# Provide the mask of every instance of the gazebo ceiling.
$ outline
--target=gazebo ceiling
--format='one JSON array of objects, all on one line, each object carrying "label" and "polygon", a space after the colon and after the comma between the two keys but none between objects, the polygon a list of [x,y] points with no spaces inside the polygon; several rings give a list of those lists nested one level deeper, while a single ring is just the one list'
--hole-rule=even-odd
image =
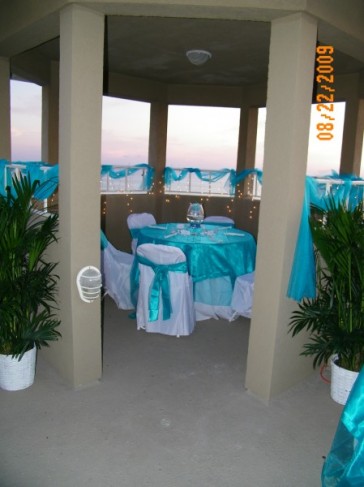
[{"label": "gazebo ceiling", "polygon": [[[263,83],[267,80],[269,55],[270,22],[251,21],[173,18],[121,16],[107,16],[106,33],[105,67],[111,72],[135,77],[176,84],[204,84],[234,86]],[[364,63],[336,50],[335,55],[335,73],[340,74],[353,73],[364,69]],[[59,39],[54,39],[28,51],[27,56],[35,55],[52,60],[59,60]],[[187,60],[185,52],[190,49],[204,49],[211,52],[212,58],[202,66],[194,66]],[[17,56],[12,61],[16,75]]]},{"label": "gazebo ceiling", "polygon": [[[171,83],[194,84],[240,85],[261,82],[267,80],[269,52],[270,23],[242,21],[221,21],[202,19],[129,18],[111,17],[108,20],[108,58],[110,69],[120,73]],[[204,49],[210,51],[213,57],[202,66],[194,66],[187,60],[186,51],[191,49]]]}]

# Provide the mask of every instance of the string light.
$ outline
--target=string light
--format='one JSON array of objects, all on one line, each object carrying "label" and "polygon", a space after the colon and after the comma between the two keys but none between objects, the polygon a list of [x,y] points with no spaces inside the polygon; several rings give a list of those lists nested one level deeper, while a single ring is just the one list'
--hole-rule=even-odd
[{"label": "string light", "polygon": [[107,213],[107,202],[106,197],[103,201],[102,210],[102,215],[106,215]]},{"label": "string light", "polygon": [[[226,213],[230,216],[239,211],[236,206],[238,201],[245,200],[251,200],[251,205],[248,211],[248,219],[252,221],[257,218],[257,212],[259,208],[254,202],[253,195],[254,182],[251,178],[247,178],[244,182],[244,184],[241,183],[237,184],[234,198],[230,197],[226,205]],[[160,178],[158,180],[154,179],[150,188],[144,196],[149,196],[153,198],[159,195],[163,198],[165,204],[170,205],[173,201],[180,202],[182,195],[174,193],[173,195],[164,193],[164,180]],[[135,193],[122,193],[119,195],[125,198],[127,213],[131,213],[135,212],[135,201],[138,201],[138,197],[135,198]],[[196,196],[197,201],[204,205],[208,205],[210,202],[211,196],[209,194]],[[102,202],[101,214],[105,217],[107,214],[107,197],[105,197]]]}]

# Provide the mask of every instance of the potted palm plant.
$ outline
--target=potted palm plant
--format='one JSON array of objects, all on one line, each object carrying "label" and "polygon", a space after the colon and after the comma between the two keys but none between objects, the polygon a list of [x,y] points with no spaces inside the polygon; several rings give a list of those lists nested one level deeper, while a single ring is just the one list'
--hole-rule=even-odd
[{"label": "potted palm plant", "polygon": [[57,277],[54,273],[56,264],[47,261],[45,253],[49,245],[56,240],[56,233],[58,222],[58,214],[46,214],[35,211],[34,202],[34,192],[40,188],[38,181],[32,183],[29,178],[21,175],[19,179],[14,176],[11,189],[6,187],[6,195],[0,195],[0,387],[7,390],[19,390],[30,386],[34,380],[36,349],[47,346],[49,341],[57,340],[60,335],[57,329],[60,323],[55,314]]},{"label": "potted palm plant", "polygon": [[310,341],[304,345],[302,355],[313,356],[313,367],[331,363],[331,397],[343,405],[364,362],[364,227],[362,202],[353,208],[344,203],[337,203],[334,199],[330,199],[325,210],[313,207],[310,219],[310,224],[316,255],[317,289],[316,297],[312,299],[304,299],[293,313],[288,327],[293,336],[304,330],[310,331]]}]

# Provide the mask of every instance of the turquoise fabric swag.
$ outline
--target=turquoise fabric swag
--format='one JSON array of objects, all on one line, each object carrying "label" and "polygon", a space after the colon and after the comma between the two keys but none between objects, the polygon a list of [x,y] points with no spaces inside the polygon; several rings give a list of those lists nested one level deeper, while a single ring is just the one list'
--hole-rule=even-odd
[{"label": "turquoise fabric swag", "polygon": [[127,175],[131,175],[139,171],[146,171],[146,177],[139,190],[149,191],[152,187],[154,176],[155,171],[153,167],[147,164],[141,163],[143,164],[137,164],[133,166],[126,168],[120,169],[116,169],[117,166],[107,165],[101,165],[101,177],[108,175],[110,178],[115,179],[125,178]]},{"label": "turquoise fabric swag", "polygon": [[318,178],[307,176],[306,180],[301,219],[293,262],[288,289],[287,296],[292,299],[300,301],[304,298],[308,298],[312,299],[316,297],[316,275],[314,249],[309,222],[311,204],[323,210],[327,208],[329,201],[333,199],[337,204],[342,203],[346,203],[352,210],[363,198],[364,185],[354,183],[359,182],[364,180],[354,175],[339,175],[333,171],[332,175]]},{"label": "turquoise fabric swag", "polygon": [[[12,188],[12,175],[14,170],[17,169],[25,176],[29,176],[32,182],[38,180],[40,184],[34,196],[38,200],[49,198],[56,190],[59,184],[59,164],[52,165],[44,162],[10,162],[4,159],[0,161],[0,193],[6,195],[6,187]],[[116,166],[108,165],[101,166],[101,177],[107,175],[114,179],[124,178],[139,171],[146,171],[146,176],[143,180],[141,190],[149,191],[153,184],[155,169],[147,164],[138,164],[130,167],[117,170]]]},{"label": "turquoise fabric swag", "polygon": [[208,170],[203,170],[198,168],[190,167],[181,169],[177,169],[167,166],[164,170],[164,180],[166,185],[169,186],[172,182],[181,181],[187,177],[191,173],[195,174],[201,181],[208,182],[216,182],[223,178],[229,174],[230,176],[225,183],[225,187],[231,196],[235,195],[236,186],[239,182],[243,181],[246,177],[252,174],[256,174],[259,182],[262,183],[262,171],[257,169],[248,169],[238,173],[234,170],[230,169],[222,169],[214,171]]},{"label": "turquoise fabric swag", "polygon": [[10,162],[4,159],[0,161],[0,193],[5,196],[7,186],[11,190],[13,187],[13,182],[12,177],[15,169],[19,170],[23,176],[30,177],[31,182],[38,181],[40,183],[35,192],[34,197],[39,200],[45,199],[51,197],[56,190],[59,182],[58,165],[53,165],[42,162]]},{"label": "turquoise fabric swag", "polygon": [[356,380],[342,412],[334,438],[328,455],[323,466],[321,477],[322,487],[362,487],[364,484],[364,367]]}]

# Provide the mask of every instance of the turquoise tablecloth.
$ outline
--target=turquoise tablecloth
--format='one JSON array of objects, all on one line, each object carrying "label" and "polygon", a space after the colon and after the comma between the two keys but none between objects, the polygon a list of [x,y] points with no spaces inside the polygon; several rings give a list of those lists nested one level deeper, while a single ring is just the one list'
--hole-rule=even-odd
[{"label": "turquoise tablecloth", "polygon": [[255,268],[256,244],[254,237],[247,232],[238,229],[203,223],[199,229],[192,229],[189,224],[172,224],[152,225],[141,230],[138,239],[138,245],[148,243],[170,245],[178,247],[185,253],[188,265],[188,270],[194,282],[225,276],[230,276],[233,282],[237,276],[252,272]]}]

